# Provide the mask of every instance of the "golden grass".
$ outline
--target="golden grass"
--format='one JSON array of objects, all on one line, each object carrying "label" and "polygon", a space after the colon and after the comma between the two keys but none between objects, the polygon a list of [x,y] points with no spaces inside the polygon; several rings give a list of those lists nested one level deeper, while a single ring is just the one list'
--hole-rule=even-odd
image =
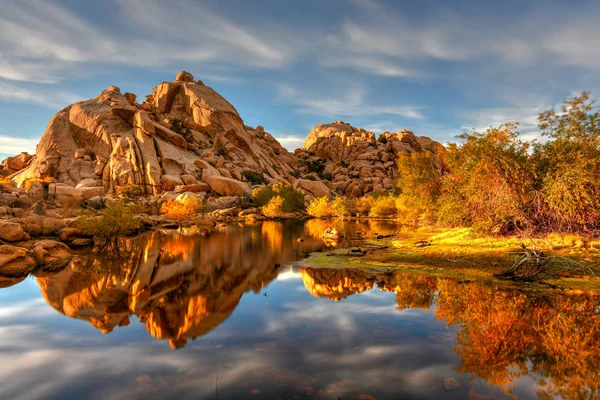
[{"label": "golden grass", "polygon": [[[552,254],[571,258],[585,264],[593,269],[596,276],[600,277],[600,241],[591,241],[575,235],[565,235],[553,234],[540,238],[498,237],[479,235],[467,228],[458,229],[423,229],[412,231],[402,231],[394,238],[380,240],[370,239],[364,245],[388,245],[388,249],[374,251],[363,257],[346,257],[344,250],[336,251],[332,257],[320,254],[310,258],[306,263],[316,266],[333,266],[408,269],[414,272],[445,277],[491,279],[493,274],[511,266],[515,259],[509,252],[520,251],[522,243],[529,247],[536,247]],[[563,278],[551,281],[555,284],[574,289],[600,290],[600,278],[591,277]],[[414,245],[420,241],[430,242],[430,246],[420,247]]]}]

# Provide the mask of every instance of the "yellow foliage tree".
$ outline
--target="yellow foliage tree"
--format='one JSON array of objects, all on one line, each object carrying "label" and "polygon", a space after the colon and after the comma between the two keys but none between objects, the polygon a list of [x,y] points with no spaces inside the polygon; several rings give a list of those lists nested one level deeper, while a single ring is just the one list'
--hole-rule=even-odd
[{"label": "yellow foliage tree", "polygon": [[328,197],[324,196],[325,197],[320,197],[313,199],[310,203],[307,208],[307,212],[310,216],[318,218],[327,218],[332,216],[332,213]]},{"label": "yellow foliage tree", "polygon": [[193,220],[198,212],[203,208],[203,201],[199,198],[195,196],[185,196],[183,199],[169,200],[162,204],[161,209],[161,213],[168,218],[177,221],[180,227],[184,223],[182,222]]},{"label": "yellow foliage tree", "polygon": [[262,212],[266,218],[277,218],[281,216],[283,206],[285,201],[283,197],[277,195],[269,200],[269,201],[266,205],[262,207]]}]

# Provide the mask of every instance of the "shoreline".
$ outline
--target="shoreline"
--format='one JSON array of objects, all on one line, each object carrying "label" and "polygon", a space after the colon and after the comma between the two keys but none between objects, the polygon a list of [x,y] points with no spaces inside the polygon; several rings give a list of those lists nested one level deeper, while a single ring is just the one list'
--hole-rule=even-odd
[{"label": "shoreline", "polygon": [[[348,255],[348,249],[338,249],[321,253],[313,253],[300,264],[308,268],[365,268],[389,270],[403,270],[407,272],[447,278],[468,279],[510,283],[520,286],[529,286],[555,288],[573,291],[590,291],[600,294],[600,251],[595,247],[595,243],[588,247],[579,247],[576,242],[568,246],[555,246],[551,249],[552,235],[542,238],[528,239],[539,248],[546,249],[547,254],[568,258],[583,263],[591,269],[595,276],[584,276],[576,274],[567,274],[530,281],[498,279],[494,275],[511,267],[515,261],[515,256],[508,253],[521,250],[521,243],[526,241],[516,236],[502,237],[478,236],[466,228],[453,229],[423,229],[410,232],[399,232],[395,237],[379,239],[367,239],[355,246],[364,250],[366,254],[362,256]],[[430,242],[429,246],[420,247],[414,246],[420,241]]]}]

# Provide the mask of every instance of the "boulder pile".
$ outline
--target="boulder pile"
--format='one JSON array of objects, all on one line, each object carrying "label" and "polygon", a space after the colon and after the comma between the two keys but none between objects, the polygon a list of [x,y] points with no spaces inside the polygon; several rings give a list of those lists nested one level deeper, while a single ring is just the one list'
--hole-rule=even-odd
[{"label": "boulder pile", "polygon": [[332,191],[351,197],[358,197],[376,191],[393,189],[398,178],[397,159],[402,155],[417,152],[427,151],[437,154],[445,150],[442,144],[423,136],[415,136],[413,132],[406,130],[394,133],[384,132],[377,138],[374,133],[355,127],[342,121],[338,121],[328,124],[317,125],[313,128],[306,139],[303,147],[294,152],[299,158],[305,172],[312,173],[312,177],[325,183]]},{"label": "boulder pile", "polygon": [[139,186],[144,194],[156,195],[171,191],[184,192],[205,192],[209,190],[219,195],[248,196],[252,190],[244,172],[258,173],[266,183],[290,179],[294,170],[295,156],[286,150],[260,126],[255,128],[245,126],[236,109],[213,89],[194,79],[193,75],[182,70],[174,82],[164,82],[155,87],[143,103],[136,103],[137,96],[131,93],[122,93],[118,87],[110,86],[94,99],[75,103],[58,112],[50,121],[33,157],[25,153],[5,160],[3,166],[10,179],[20,187],[26,186],[28,182],[56,182],[55,186],[49,188],[49,196],[66,200],[70,197],[86,199],[105,193],[114,193],[131,186]]},{"label": "boulder pile", "polygon": [[135,94],[121,91],[117,86],[110,86],[93,99],[77,102],[62,109],[50,120],[33,156],[25,153],[5,159],[0,166],[0,177],[16,186],[17,191],[0,183],[0,204],[27,207],[39,201],[47,201],[60,207],[72,205],[101,196],[132,192],[132,188],[143,195],[174,198],[183,193],[193,193],[198,196],[250,197],[253,186],[285,181],[304,193],[307,199],[338,194],[355,198],[375,191],[392,189],[398,177],[396,163],[399,156],[413,152],[429,151],[436,154],[443,151],[443,146],[424,136],[418,137],[408,130],[395,133],[384,132],[379,138],[373,133],[341,121],[315,126],[308,135],[303,148],[291,153],[260,126],[253,128],[245,125],[235,108],[213,89],[194,79],[190,72],[180,71],[173,82],[161,82],[140,104]]}]

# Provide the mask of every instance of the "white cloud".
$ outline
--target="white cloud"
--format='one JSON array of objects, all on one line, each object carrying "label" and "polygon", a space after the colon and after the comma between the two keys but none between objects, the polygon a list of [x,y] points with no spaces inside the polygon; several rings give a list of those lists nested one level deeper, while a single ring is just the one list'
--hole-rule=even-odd
[{"label": "white cloud", "polygon": [[305,94],[298,89],[285,85],[279,85],[279,93],[283,98],[292,103],[298,105],[297,110],[302,113],[331,117],[340,116],[347,116],[360,117],[382,115],[390,115],[403,117],[411,119],[425,119],[421,111],[421,107],[406,105],[375,105],[367,103],[366,98],[366,89],[357,86],[353,88],[347,89],[342,92],[337,90],[333,91],[336,95],[335,97],[320,96],[317,94],[312,95]]},{"label": "white cloud", "polygon": [[335,56],[330,58],[324,58],[322,64],[327,67],[346,68],[352,68],[367,73],[387,77],[401,77],[405,78],[414,77],[420,77],[424,75],[416,70],[404,67],[389,61],[367,57],[339,57]]},{"label": "white cloud", "polygon": [[81,98],[75,94],[58,90],[53,87],[49,87],[45,85],[25,85],[0,81],[0,101],[13,102],[25,102],[38,104],[47,107],[58,109],[76,101],[81,100]]},{"label": "white cloud", "polygon": [[127,33],[93,26],[89,21],[61,6],[47,1],[24,0],[3,2],[0,18],[0,78],[21,81],[44,83],[52,83],[71,78],[74,70],[81,72],[91,65],[121,64],[144,67],[155,67],[194,63],[230,64],[249,67],[271,68],[280,66],[294,59],[297,40],[273,24],[259,26],[246,22],[235,22],[220,16],[203,6],[193,2],[180,0],[167,3],[153,0],[114,0],[117,7],[117,17],[127,22]]},{"label": "white cloud", "polygon": [[291,151],[295,150],[303,145],[305,140],[305,137],[287,135],[283,136],[285,134],[272,134],[275,138],[282,146]]},{"label": "white cloud", "polygon": [[38,140],[32,139],[27,139],[15,137],[0,135],[0,154],[8,156],[18,154],[22,152],[27,152],[31,154],[35,154],[36,147]]}]

